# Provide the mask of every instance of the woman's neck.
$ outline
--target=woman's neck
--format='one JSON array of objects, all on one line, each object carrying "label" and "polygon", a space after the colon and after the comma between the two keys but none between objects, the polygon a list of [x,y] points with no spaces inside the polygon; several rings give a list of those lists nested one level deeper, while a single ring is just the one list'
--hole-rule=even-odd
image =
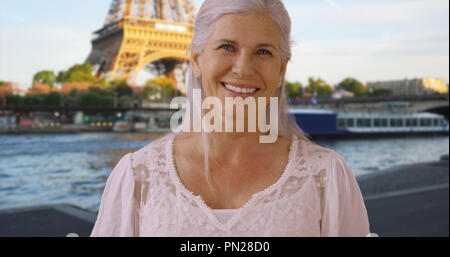
[{"label": "woman's neck", "polygon": [[274,147],[280,141],[270,144],[264,144],[260,143],[260,138],[261,134],[257,133],[207,133],[206,138],[208,141],[209,148],[208,155],[210,160],[214,162],[234,166],[238,166],[245,162],[252,161],[251,157],[264,152],[267,152],[263,150],[269,147]]}]

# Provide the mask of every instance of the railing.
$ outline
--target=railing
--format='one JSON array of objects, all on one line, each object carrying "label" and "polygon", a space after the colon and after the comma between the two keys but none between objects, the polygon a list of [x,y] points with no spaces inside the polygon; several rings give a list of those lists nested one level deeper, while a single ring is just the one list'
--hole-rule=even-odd
[{"label": "railing", "polygon": [[0,106],[0,111],[26,112],[36,112],[40,111],[45,112],[75,112],[79,111],[86,112],[116,112],[139,111],[174,111],[169,108],[164,107],[134,108],[130,108],[116,107],[118,108],[110,107],[72,107],[50,106],[46,106],[38,105],[40,106],[26,105],[18,106],[12,105],[12,106],[9,105],[5,106]]},{"label": "railing", "polygon": [[407,96],[391,96],[369,97],[346,97],[338,99],[334,99],[330,97],[328,98],[316,98],[316,104],[312,103],[312,97],[304,98],[298,100],[294,99],[290,99],[289,102],[292,105],[319,105],[324,104],[347,103],[363,103],[384,102],[405,101],[409,102],[422,101],[443,101],[441,100],[449,101],[449,94],[433,94],[431,95]]}]

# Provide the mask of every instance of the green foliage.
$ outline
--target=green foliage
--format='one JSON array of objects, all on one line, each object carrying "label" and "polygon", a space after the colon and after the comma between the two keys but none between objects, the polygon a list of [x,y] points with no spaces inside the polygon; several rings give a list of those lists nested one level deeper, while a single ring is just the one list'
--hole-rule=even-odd
[{"label": "green foliage", "polygon": [[42,94],[38,95],[29,95],[24,97],[24,104],[27,105],[45,105],[46,101],[46,96],[48,95]]},{"label": "green foliage", "polygon": [[131,106],[132,102],[132,98],[130,96],[126,95],[122,95],[118,100],[118,104],[120,108],[121,107],[127,108]]},{"label": "green foliage", "polygon": [[33,78],[33,85],[37,83],[47,84],[48,85],[49,85],[52,89],[57,81],[55,74],[53,71],[45,70],[43,71],[41,71],[35,74]]},{"label": "green foliage", "polygon": [[68,70],[64,72],[64,71],[59,72],[57,77],[57,81],[61,83],[68,82],[88,82],[92,84],[96,83],[97,82],[97,78],[93,75],[92,74],[92,68],[91,64],[87,63],[85,64],[77,64],[73,66]]},{"label": "green foliage", "polygon": [[308,84],[306,88],[306,91],[310,93],[314,93],[316,92],[319,97],[331,97],[332,93],[332,87],[325,82],[325,81],[320,78],[314,79],[316,78],[311,77],[309,78],[308,79]]},{"label": "green foliage", "polygon": [[146,87],[151,88],[146,90],[150,91],[154,95],[160,94],[162,100],[167,100],[171,99],[174,95],[175,91],[173,88],[172,81],[168,78],[164,76],[156,78],[155,78],[148,80],[145,87],[144,88]]},{"label": "green foliage", "polygon": [[294,98],[298,96],[301,96],[303,91],[303,85],[299,82],[291,82],[287,81],[285,82],[285,86],[286,96],[289,98]]},{"label": "green foliage", "polygon": [[23,105],[24,103],[24,98],[19,95],[16,95],[10,94],[5,96],[7,104],[8,105]]},{"label": "green foliage", "polygon": [[359,81],[353,78],[346,78],[346,79],[339,83],[338,86],[339,89],[343,89],[347,91],[352,92],[356,95],[354,96],[361,97],[367,95],[368,91],[368,89]]},{"label": "green foliage", "polygon": [[381,88],[379,89],[375,89],[368,95],[373,96],[387,96],[392,95],[392,90]]},{"label": "green foliage", "polygon": [[113,107],[114,105],[114,97],[110,96],[103,96],[95,92],[88,91],[88,92],[83,93],[78,100],[78,106],[83,107]]},{"label": "green foliage", "polygon": [[160,86],[152,83],[153,84],[148,84],[144,86],[139,96],[139,98],[143,99],[147,99],[152,96],[156,96],[159,92],[160,94]]},{"label": "green foliage", "polygon": [[5,82],[0,80],[0,86],[1,86],[7,82]]},{"label": "green foliage", "polygon": [[10,101],[9,102],[7,97],[8,104],[9,103],[16,102],[17,104],[34,105],[56,106],[62,106],[64,100],[62,95],[60,93],[56,92],[52,92],[48,94],[31,95],[25,96],[22,100],[20,96],[18,96],[12,97]]},{"label": "green foliage", "polygon": [[60,93],[56,92],[52,92],[48,94],[47,94],[45,98],[45,105],[56,106],[62,106],[63,102],[63,97]]},{"label": "green foliage", "polygon": [[103,87],[101,88],[108,88],[110,86],[110,82],[108,81],[104,78],[103,78],[97,82]]},{"label": "green foliage", "polygon": [[115,93],[116,92],[118,97],[125,96],[133,96],[133,89],[129,86],[125,80],[120,80],[122,81],[115,81],[110,84],[113,85],[114,89]]},{"label": "green foliage", "polygon": [[105,96],[114,96],[113,91],[112,93],[112,89],[108,88],[107,89],[101,88],[97,86],[92,86],[90,87],[89,87],[88,91],[90,92],[94,92],[100,95]]}]

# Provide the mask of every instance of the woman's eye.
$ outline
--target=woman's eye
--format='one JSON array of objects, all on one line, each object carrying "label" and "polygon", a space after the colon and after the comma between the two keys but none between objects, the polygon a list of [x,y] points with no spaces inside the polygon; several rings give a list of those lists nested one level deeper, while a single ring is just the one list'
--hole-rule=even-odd
[{"label": "woman's eye", "polygon": [[230,45],[223,45],[219,48],[222,49],[226,51],[232,51],[233,49],[234,48]]},{"label": "woman's eye", "polygon": [[268,56],[272,55],[270,51],[263,49],[259,50],[258,52],[264,55],[270,55]]}]

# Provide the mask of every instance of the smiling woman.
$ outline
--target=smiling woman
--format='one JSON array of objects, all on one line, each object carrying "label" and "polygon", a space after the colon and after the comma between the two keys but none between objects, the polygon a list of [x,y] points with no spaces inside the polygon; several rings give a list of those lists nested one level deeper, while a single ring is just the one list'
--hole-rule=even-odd
[{"label": "smiling woman", "polygon": [[[228,98],[277,98],[279,136],[274,143],[261,144],[258,138],[266,132],[258,130],[254,132],[187,132],[171,133],[139,150],[124,156],[112,171],[104,191],[98,217],[91,236],[365,236],[370,233],[367,213],[358,184],[351,170],[343,158],[335,152],[312,143],[289,116],[284,92],[284,78],[287,64],[290,59],[290,18],[282,2],[278,0],[206,0],[199,10],[195,25],[195,34],[190,48],[191,58],[188,86],[188,101],[192,104],[195,90],[200,90],[202,99],[214,96],[224,102]],[[266,110],[276,107],[271,101],[264,101]],[[242,109],[243,115],[255,115]],[[185,117],[184,122],[193,118]]]}]

